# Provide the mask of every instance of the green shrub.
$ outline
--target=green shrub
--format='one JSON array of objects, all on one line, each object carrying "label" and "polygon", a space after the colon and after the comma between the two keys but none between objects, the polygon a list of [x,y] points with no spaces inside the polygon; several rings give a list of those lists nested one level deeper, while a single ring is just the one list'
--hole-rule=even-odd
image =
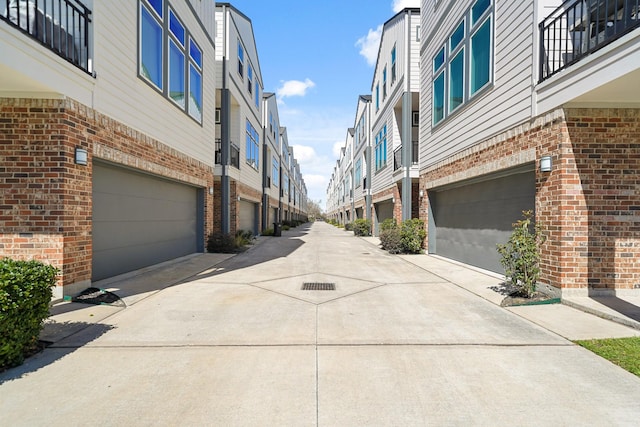
[{"label": "green shrub", "polygon": [[393,218],[387,218],[389,219],[385,219],[382,223],[381,222],[379,227],[381,232],[397,227],[397,223],[395,219]]},{"label": "green shrub", "polygon": [[379,236],[382,244],[382,248],[393,254],[406,253],[416,254],[422,252],[423,243],[427,233],[424,229],[424,222],[419,219],[412,219],[403,221],[399,226],[395,219],[386,219],[380,225],[381,232]]},{"label": "green shrub", "polygon": [[233,253],[237,252],[237,248],[235,238],[231,234],[217,233],[212,233],[208,236],[207,245],[207,251],[211,253]]},{"label": "green shrub", "polygon": [[371,236],[371,221],[369,220],[360,218],[355,220],[352,226],[353,231],[355,236]]},{"label": "green shrub", "polygon": [[540,270],[539,265],[540,257],[538,246],[544,242],[545,238],[542,228],[539,224],[534,224],[534,220],[533,211],[523,211],[523,219],[519,220],[513,224],[513,232],[506,244],[497,244],[497,249],[501,257],[501,263],[505,270],[505,275],[513,286],[517,289],[517,293],[521,296],[529,298],[535,293],[537,281],[540,275]]},{"label": "green shrub", "polygon": [[0,368],[14,366],[22,363],[24,359],[24,354],[36,346],[43,323],[49,314],[49,307],[52,297],[52,288],[55,284],[58,270],[52,266],[44,264],[38,261],[15,261],[4,257],[0,262]]},{"label": "green shrub", "polygon": [[402,242],[400,230],[396,227],[385,228],[382,232],[381,230],[379,237],[381,242],[382,248],[392,254],[398,254],[403,252],[402,247]]},{"label": "green shrub", "polygon": [[238,230],[236,233],[235,238],[235,242],[236,248],[240,248],[244,246],[252,244],[254,239],[253,232],[249,230]]},{"label": "green shrub", "polygon": [[410,219],[402,222],[400,229],[402,252],[407,253],[416,254],[422,251],[424,240],[426,236],[426,232],[424,228],[424,222],[419,219]]},{"label": "green shrub", "polygon": [[268,229],[264,229],[261,234],[263,235],[261,236],[273,236],[274,234],[274,229],[272,228],[266,228]]},{"label": "green shrub", "polygon": [[344,229],[347,231],[352,231],[352,228],[353,224],[351,223],[345,223],[344,225]]},{"label": "green shrub", "polygon": [[282,228],[283,232],[284,231],[290,230],[290,226],[288,225],[283,225]]}]

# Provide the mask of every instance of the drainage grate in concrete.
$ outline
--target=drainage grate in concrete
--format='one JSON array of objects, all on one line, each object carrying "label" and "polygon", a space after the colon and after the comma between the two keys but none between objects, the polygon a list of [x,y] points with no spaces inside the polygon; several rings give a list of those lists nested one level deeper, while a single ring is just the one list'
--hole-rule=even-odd
[{"label": "drainage grate in concrete", "polygon": [[313,290],[328,291],[332,291],[336,289],[335,284],[336,283],[316,282],[304,282],[302,288],[302,290]]}]

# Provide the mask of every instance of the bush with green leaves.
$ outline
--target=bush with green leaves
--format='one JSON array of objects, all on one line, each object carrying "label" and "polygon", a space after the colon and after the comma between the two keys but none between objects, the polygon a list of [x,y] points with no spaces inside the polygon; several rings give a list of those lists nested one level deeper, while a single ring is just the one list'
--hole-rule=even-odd
[{"label": "bush with green leaves", "polygon": [[366,219],[361,218],[355,220],[352,225],[352,229],[355,236],[371,236],[371,221]]},{"label": "bush with green leaves", "polygon": [[423,221],[419,219],[412,219],[403,221],[399,226],[395,219],[387,219],[380,224],[380,233],[379,237],[381,241],[382,248],[393,254],[406,253],[413,254],[421,252],[426,234]]},{"label": "bush with green leaves", "polygon": [[212,233],[208,236],[207,245],[207,251],[211,253],[236,253],[237,251],[236,241],[234,236],[230,234],[222,233]]},{"label": "bush with green leaves", "polygon": [[273,228],[266,228],[268,229],[264,229],[261,234],[263,235],[261,236],[273,236],[274,234],[275,233]]},{"label": "bush with green leaves", "polygon": [[17,261],[4,257],[0,262],[0,368],[14,366],[22,363],[24,359],[24,354],[37,346],[39,334],[42,328],[44,320],[49,316],[49,307],[52,297],[52,288],[55,284],[58,271],[55,267],[36,261]]},{"label": "bush with green leaves", "polygon": [[281,230],[284,231],[290,230],[290,226],[288,225],[282,225]]},{"label": "bush with green leaves", "polygon": [[352,231],[352,228],[353,224],[349,222],[344,224],[344,229],[347,231]]},{"label": "bush with green leaves", "polygon": [[410,219],[402,222],[400,229],[401,239],[401,243],[403,252],[406,253],[416,254],[422,252],[424,240],[426,236],[426,232],[424,228],[424,222],[419,219]]},{"label": "bush with green leaves", "polygon": [[534,221],[534,215],[532,210],[523,211],[523,218],[512,224],[513,232],[506,244],[497,244],[497,249],[501,257],[501,263],[505,270],[505,275],[508,279],[510,283],[517,291],[516,293],[520,296],[530,298],[535,292],[540,273],[539,263],[540,259],[539,247],[546,239],[543,232],[542,226]]}]

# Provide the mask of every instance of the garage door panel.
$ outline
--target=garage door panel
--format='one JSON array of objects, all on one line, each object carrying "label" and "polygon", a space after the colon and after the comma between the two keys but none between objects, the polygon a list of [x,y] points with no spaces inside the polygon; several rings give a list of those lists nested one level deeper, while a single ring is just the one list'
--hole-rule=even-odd
[{"label": "garage door panel", "polygon": [[535,209],[535,172],[531,171],[496,178],[434,193],[432,203],[436,234],[435,253],[450,258],[493,271],[499,272],[503,271],[496,245],[507,241],[511,235],[512,224],[520,218],[523,210]]},{"label": "garage door panel", "polygon": [[197,251],[197,192],[196,188],[118,167],[96,163],[93,168],[93,280],[98,280],[189,254]]}]

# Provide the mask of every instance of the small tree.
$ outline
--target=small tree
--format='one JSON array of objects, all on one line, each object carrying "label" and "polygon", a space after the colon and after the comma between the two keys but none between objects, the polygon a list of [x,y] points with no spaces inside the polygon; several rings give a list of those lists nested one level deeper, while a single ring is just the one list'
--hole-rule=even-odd
[{"label": "small tree", "polygon": [[533,210],[523,211],[523,218],[512,224],[513,228],[513,232],[507,243],[497,245],[497,249],[501,257],[501,263],[505,270],[505,275],[516,289],[518,294],[524,297],[530,298],[536,292],[536,286],[540,273],[539,263],[540,259],[539,247],[546,239],[540,224],[534,224]]}]

